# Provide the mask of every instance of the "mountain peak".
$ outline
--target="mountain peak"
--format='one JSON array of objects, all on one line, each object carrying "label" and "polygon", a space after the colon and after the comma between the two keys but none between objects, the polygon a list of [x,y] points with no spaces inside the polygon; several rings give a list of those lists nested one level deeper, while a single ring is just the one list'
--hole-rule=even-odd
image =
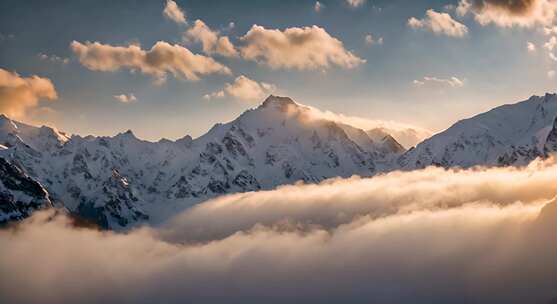
[{"label": "mountain peak", "polygon": [[547,101],[552,101],[550,100],[554,99],[555,96],[557,96],[557,94],[553,93],[546,93],[544,97],[543,96],[544,101],[549,102]]},{"label": "mountain peak", "polygon": [[298,104],[291,99],[292,98],[280,96],[270,95],[271,96],[267,97],[260,107],[265,108],[269,107],[284,108],[290,106],[297,106]]},{"label": "mountain peak", "polygon": [[5,120],[10,121],[11,119],[9,117],[2,113],[1,115],[0,113],[0,121],[7,121]]},{"label": "mountain peak", "polygon": [[117,134],[117,136],[115,137],[122,138],[126,138],[137,139],[137,138],[131,129],[128,129],[128,130],[122,133]]}]

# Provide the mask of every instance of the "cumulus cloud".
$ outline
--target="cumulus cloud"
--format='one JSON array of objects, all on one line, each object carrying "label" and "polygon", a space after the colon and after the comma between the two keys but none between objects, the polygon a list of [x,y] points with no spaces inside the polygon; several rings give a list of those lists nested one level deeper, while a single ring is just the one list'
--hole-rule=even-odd
[{"label": "cumulus cloud", "polygon": [[542,26],[550,26],[557,19],[557,2],[553,0],[517,0],[513,1],[505,0],[460,0],[457,10],[458,14],[462,16],[469,13],[473,14],[476,21],[482,25],[494,24],[503,27],[519,26],[523,27]]},{"label": "cumulus cloud", "polygon": [[358,7],[362,6],[366,1],[367,0],[346,0],[346,3],[350,6],[355,8]]},{"label": "cumulus cloud", "polygon": [[382,45],[384,41],[383,37],[375,38],[374,38],[372,34],[367,34],[364,38],[365,42],[368,46],[375,45]]},{"label": "cumulus cloud", "polygon": [[209,28],[204,22],[200,20],[196,20],[193,27],[190,28],[185,34],[186,38],[191,39],[202,44],[203,52],[209,55],[216,54],[214,53],[227,57],[237,57],[238,53],[236,49],[227,36],[223,36],[219,37],[219,33]]},{"label": "cumulus cloud", "polygon": [[435,77],[425,76],[423,79],[419,80],[415,80],[414,79],[413,84],[417,86],[423,86],[430,85],[436,87],[462,88],[465,84],[464,81],[454,76],[451,77],[447,79],[439,78]]},{"label": "cumulus cloud", "polygon": [[421,28],[426,29],[436,34],[441,34],[446,35],[452,37],[464,37],[468,32],[467,26],[455,20],[447,13],[441,13],[431,9],[426,12],[426,16],[422,19],[418,19],[412,16],[408,21],[408,26],[414,29],[418,29]]},{"label": "cumulus cloud", "polygon": [[0,68],[0,112],[9,116],[15,119],[25,119],[30,112],[39,109],[41,100],[54,100],[58,98],[54,85],[50,79],[41,77],[35,75],[28,77],[22,77],[15,72],[8,71]]},{"label": "cumulus cloud", "polygon": [[551,161],[537,162],[526,168],[503,168],[459,170],[428,169],[406,173],[398,172],[367,179],[330,180],[318,185],[296,185],[263,192],[239,194],[218,198],[199,205],[178,216],[161,228],[143,228],[121,234],[74,227],[66,217],[47,212],[40,212],[12,229],[0,230],[0,299],[6,302],[27,303],[52,303],[69,302],[92,303],[174,303],[193,302],[208,303],[285,302],[324,303],[547,303],[557,295],[554,284],[557,270],[554,260],[557,248],[553,241],[557,220],[557,203],[551,201],[557,193],[557,166]]},{"label": "cumulus cloud", "polygon": [[267,29],[258,25],[254,25],[241,39],[244,44],[240,49],[241,54],[245,59],[255,61],[259,63],[267,65],[275,69],[279,68],[305,70],[326,69],[333,65],[348,69],[357,67],[367,61],[358,57],[346,49],[341,41],[331,36],[322,28],[317,26],[305,27],[300,28],[296,27],[288,28],[283,31],[276,29]]},{"label": "cumulus cloud", "polygon": [[179,45],[173,45],[163,41],[159,41],[149,50],[144,50],[138,45],[118,46],[114,46],[97,42],[90,42],[82,43],[74,40],[70,45],[71,50],[75,53],[81,64],[91,70],[98,71],[115,71],[123,68],[127,68],[133,71],[139,70],[141,73],[154,76],[157,82],[164,82],[168,73],[178,78],[184,78],[188,80],[199,80],[201,76],[217,73],[222,74],[232,74],[229,68],[209,57],[193,53],[188,49]]},{"label": "cumulus cloud", "polygon": [[264,98],[271,93],[276,90],[276,86],[274,85],[263,82],[258,82],[248,78],[248,77],[242,75],[237,77],[232,84],[228,83],[226,84],[224,89],[219,91],[204,95],[205,99],[223,98],[227,95],[232,97],[238,100],[246,102],[256,102],[260,101]]},{"label": "cumulus cloud", "polygon": [[137,99],[135,95],[133,94],[120,94],[118,95],[113,95],[113,98],[122,103],[131,103],[137,101]]},{"label": "cumulus cloud", "polygon": [[186,18],[184,13],[180,7],[179,7],[175,1],[171,0],[167,0],[165,7],[163,11],[163,15],[167,18],[179,24],[186,24]]}]

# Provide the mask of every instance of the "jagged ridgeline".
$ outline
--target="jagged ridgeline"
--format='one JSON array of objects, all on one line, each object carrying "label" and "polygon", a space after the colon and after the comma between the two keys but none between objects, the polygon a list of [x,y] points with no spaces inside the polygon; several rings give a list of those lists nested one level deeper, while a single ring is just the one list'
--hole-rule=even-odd
[{"label": "jagged ridgeline", "polygon": [[232,122],[216,125],[204,135],[193,140],[189,135],[176,141],[164,140],[149,142],[140,140],[130,131],[111,137],[71,136],[48,127],[34,127],[11,120],[4,116],[0,118],[0,163],[2,187],[0,195],[0,220],[4,222],[25,218],[34,210],[54,205],[110,229],[122,229],[146,222],[155,224],[196,203],[222,194],[270,189],[279,185],[297,182],[316,183],[331,177],[368,176],[397,169],[410,170],[431,165],[450,167],[523,165],[538,157],[546,157],[557,149],[557,131],[555,125],[557,114],[557,97],[553,93],[541,97],[535,96],[523,102],[502,106],[458,123],[407,151],[390,135],[379,130],[366,130],[316,117],[310,108],[296,103],[289,98],[270,96],[259,107],[245,112]]},{"label": "jagged ridgeline", "polygon": [[[63,206],[73,213],[96,222],[103,227],[114,229],[129,227],[145,221],[156,223],[195,203],[223,194],[273,188],[279,185],[301,181],[315,183],[331,177],[371,176],[380,171],[406,150],[388,134],[371,134],[351,126],[314,117],[310,108],[297,104],[289,98],[270,96],[259,107],[247,111],[230,123],[216,125],[206,134],[194,140],[188,136],[175,141],[148,142],[139,139],[130,131],[112,137],[72,136],[47,127],[36,128],[2,117],[0,121],[0,142],[3,146],[0,157],[19,169],[48,191],[49,196],[55,205]],[[13,193],[12,189],[4,189],[5,194]]]}]

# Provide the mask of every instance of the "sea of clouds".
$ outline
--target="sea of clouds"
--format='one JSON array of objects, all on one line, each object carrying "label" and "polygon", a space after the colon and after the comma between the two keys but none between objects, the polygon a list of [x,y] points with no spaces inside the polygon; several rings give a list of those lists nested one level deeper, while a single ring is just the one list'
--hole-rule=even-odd
[{"label": "sea of clouds", "polygon": [[477,168],[466,170],[448,170],[433,168],[409,172],[395,172],[370,178],[330,179],[318,185],[289,185],[272,190],[224,196],[200,204],[178,215],[159,227],[145,227],[122,233],[79,227],[69,218],[54,211],[41,212],[15,226],[0,231],[0,302],[5,303],[534,303],[546,304],[557,297],[557,243],[554,236],[557,226],[557,161],[536,161],[526,168]]}]

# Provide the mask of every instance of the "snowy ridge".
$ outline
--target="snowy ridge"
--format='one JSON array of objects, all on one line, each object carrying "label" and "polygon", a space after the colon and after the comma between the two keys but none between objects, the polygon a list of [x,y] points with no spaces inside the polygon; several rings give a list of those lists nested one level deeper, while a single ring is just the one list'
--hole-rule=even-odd
[{"label": "snowy ridge", "polygon": [[232,122],[216,125],[206,134],[196,139],[186,136],[178,141],[162,140],[156,143],[139,140],[130,130],[112,137],[76,136],[69,137],[63,133],[47,127],[38,128],[15,122],[4,116],[0,118],[0,143],[7,148],[0,151],[0,156],[21,168],[49,191],[51,197],[69,210],[106,228],[117,229],[132,226],[147,221],[158,223],[179,211],[205,199],[223,194],[273,188],[279,185],[301,181],[313,183],[332,177],[348,177],[352,175],[370,176],[386,169],[404,150],[388,133],[376,138],[362,130],[343,124],[313,117],[310,109],[285,97],[270,96],[259,107],[245,112]]},{"label": "snowy ridge", "polygon": [[524,165],[538,157],[544,157],[556,150],[557,132],[555,125],[555,120],[557,116],[557,94],[547,94],[543,96],[533,96],[526,101],[501,106],[468,119],[461,120],[445,131],[431,137],[410,150],[400,157],[394,167],[409,170],[433,165],[447,167],[469,167],[478,165],[491,166]]},{"label": "snowy ridge", "polygon": [[[458,122],[445,131],[433,136],[407,151],[390,135],[379,129],[365,131],[345,124],[315,117],[312,110],[285,97],[270,96],[258,107],[247,111],[229,123],[217,124],[197,140],[187,136],[175,141],[163,140],[152,142],[140,140],[130,130],[112,137],[72,136],[48,127],[32,127],[0,115],[0,170],[0,183],[0,221],[16,220],[26,217],[34,210],[53,205],[64,207],[71,212],[109,229],[123,229],[147,222],[157,224],[191,205],[222,194],[270,189],[280,185],[298,182],[315,183],[331,177],[368,176],[394,170],[411,170],[428,166],[459,167],[524,165],[538,157],[545,157],[557,151],[557,94],[548,94],[542,97],[534,96],[523,102],[501,106],[482,114]],[[13,180],[26,181],[24,189],[13,188]]]}]

